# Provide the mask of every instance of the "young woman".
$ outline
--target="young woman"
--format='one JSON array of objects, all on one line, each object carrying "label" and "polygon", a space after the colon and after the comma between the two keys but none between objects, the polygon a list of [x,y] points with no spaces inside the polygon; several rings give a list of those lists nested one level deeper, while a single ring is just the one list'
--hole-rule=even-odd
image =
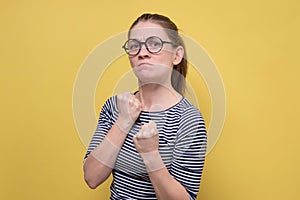
[{"label": "young woman", "polygon": [[123,46],[129,57],[130,63],[138,80],[139,90],[133,94],[125,92],[108,99],[102,108],[96,131],[92,139],[85,157],[84,168],[84,176],[89,187],[95,188],[105,181],[112,172],[113,180],[110,187],[111,195],[110,199],[151,199],[174,200],[196,199],[199,189],[205,157],[207,141],[205,123],[198,109],[193,106],[184,96],[185,86],[185,79],[187,71],[187,62],[184,44],[178,33],[177,26],[167,17],[156,14],[142,14],[131,26],[128,35],[128,39]]}]

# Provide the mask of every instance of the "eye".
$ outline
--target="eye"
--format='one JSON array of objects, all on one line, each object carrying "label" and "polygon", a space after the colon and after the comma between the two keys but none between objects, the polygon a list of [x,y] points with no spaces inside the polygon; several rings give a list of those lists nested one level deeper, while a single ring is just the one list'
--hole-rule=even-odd
[{"label": "eye", "polygon": [[128,45],[128,50],[135,50],[139,49],[139,44],[137,43],[131,43],[129,44]]},{"label": "eye", "polygon": [[152,46],[157,47],[161,46],[161,43],[156,41],[154,42],[153,42]]},{"label": "eye", "polygon": [[149,38],[147,41],[147,46],[150,48],[160,48],[162,46],[162,42],[157,38]]},{"label": "eye", "polygon": [[131,51],[133,51],[139,49],[140,47],[139,43],[136,41],[129,41],[127,45],[127,49]]}]

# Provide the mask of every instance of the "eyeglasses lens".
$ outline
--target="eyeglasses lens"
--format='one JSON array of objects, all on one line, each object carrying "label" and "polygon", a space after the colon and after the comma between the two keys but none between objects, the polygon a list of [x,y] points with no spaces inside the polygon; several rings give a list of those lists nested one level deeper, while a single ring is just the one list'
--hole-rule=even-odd
[{"label": "eyeglasses lens", "polygon": [[148,49],[151,53],[156,53],[160,51],[162,47],[162,42],[159,38],[153,37],[152,38],[148,38],[146,41],[146,45]]},{"label": "eyeglasses lens", "polygon": [[130,55],[134,56],[138,54],[142,46],[142,44],[145,44],[147,50],[151,53],[157,53],[162,49],[163,43],[161,39],[157,37],[149,37],[145,42],[141,42],[135,39],[130,39],[126,42],[124,46],[125,48],[126,53]]}]

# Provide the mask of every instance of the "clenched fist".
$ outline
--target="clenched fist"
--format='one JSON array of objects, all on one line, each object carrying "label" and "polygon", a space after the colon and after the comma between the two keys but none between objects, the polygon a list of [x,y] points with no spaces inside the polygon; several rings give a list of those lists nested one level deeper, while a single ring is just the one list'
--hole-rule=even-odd
[{"label": "clenched fist", "polygon": [[118,95],[117,96],[117,105],[119,113],[118,119],[117,120],[117,124],[121,131],[128,133],[130,129],[135,122],[139,115],[142,110],[142,105],[138,99],[132,94],[129,92],[125,92]]},{"label": "clenched fist", "polygon": [[147,153],[151,152],[156,151],[158,150],[159,142],[159,137],[155,122],[152,121],[148,123],[143,125],[138,133],[134,136],[133,140],[136,148],[139,153]]}]

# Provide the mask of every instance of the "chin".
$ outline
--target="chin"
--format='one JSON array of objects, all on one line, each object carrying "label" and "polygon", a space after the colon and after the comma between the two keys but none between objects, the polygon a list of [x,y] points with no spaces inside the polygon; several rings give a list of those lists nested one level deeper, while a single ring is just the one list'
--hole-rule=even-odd
[{"label": "chin", "polygon": [[150,76],[138,75],[137,76],[139,83],[143,85],[152,83],[157,82],[154,78]]},{"label": "chin", "polygon": [[140,80],[145,80],[145,81],[150,79],[154,77],[153,75],[153,71],[146,68],[136,67],[134,68],[133,69],[134,73],[136,77]]},{"label": "chin", "polygon": [[138,78],[137,76],[139,83],[140,86],[145,85],[152,84],[161,85],[165,85],[165,78],[159,77],[155,76],[157,77],[153,77],[147,76],[148,77],[143,76],[139,76]]},{"label": "chin", "polygon": [[169,77],[170,80],[171,78],[171,71],[168,69],[161,68],[161,70],[157,70],[160,68],[146,67],[135,67],[137,68],[133,68],[134,73],[137,78],[138,78],[139,82],[139,83],[146,84],[150,84],[152,83],[157,84],[161,84],[166,82],[167,77]]}]

